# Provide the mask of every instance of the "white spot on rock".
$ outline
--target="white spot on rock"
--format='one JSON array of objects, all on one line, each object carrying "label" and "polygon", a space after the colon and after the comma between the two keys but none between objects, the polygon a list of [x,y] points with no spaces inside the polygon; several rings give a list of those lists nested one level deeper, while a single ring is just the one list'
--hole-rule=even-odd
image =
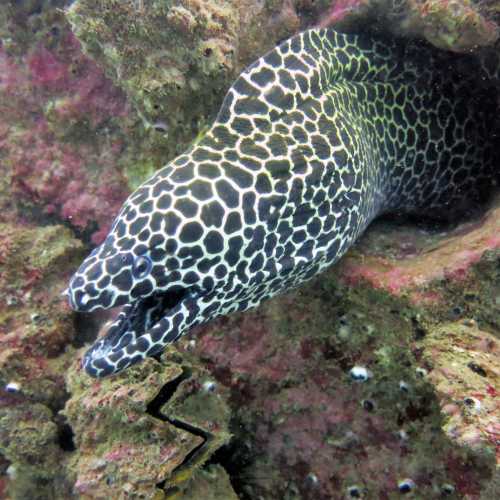
[{"label": "white spot on rock", "polygon": [[20,392],[21,388],[19,383],[11,381],[5,385],[5,390],[10,393],[16,393]]},{"label": "white spot on rock", "polygon": [[368,379],[373,377],[373,373],[365,367],[356,365],[351,369],[349,373],[352,379],[356,381],[363,382],[367,381]]}]

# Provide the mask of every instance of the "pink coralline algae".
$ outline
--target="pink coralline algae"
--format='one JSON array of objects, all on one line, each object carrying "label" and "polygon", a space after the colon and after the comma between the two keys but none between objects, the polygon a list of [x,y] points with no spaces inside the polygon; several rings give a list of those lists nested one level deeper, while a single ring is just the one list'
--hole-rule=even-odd
[{"label": "pink coralline algae", "polygon": [[319,20],[318,26],[323,27],[327,27],[333,24],[338,21],[341,21],[351,13],[356,12],[360,9],[362,5],[366,5],[367,2],[362,0],[338,0],[332,2],[331,6],[325,11]]},{"label": "pink coralline algae", "polygon": [[338,267],[339,274],[345,282],[353,284],[361,281],[396,294],[411,292],[418,303],[420,298],[438,299],[438,295],[428,292],[422,294],[422,290],[436,280],[460,281],[466,279],[472,266],[479,261],[486,251],[494,251],[500,248],[500,201],[496,200],[488,210],[477,220],[462,223],[455,228],[438,232],[434,230],[429,231],[421,230],[411,226],[391,228],[383,223],[376,224],[376,229],[370,230],[357,246],[358,250],[350,253]]},{"label": "pink coralline algae", "polygon": [[31,76],[31,82],[37,86],[42,86],[51,90],[63,90],[67,79],[67,67],[56,59],[56,57],[48,50],[44,47],[40,47],[37,51],[28,58],[27,63]]},{"label": "pink coralline algae", "polygon": [[54,215],[59,219],[67,221],[80,230],[91,231],[94,243],[100,242],[107,232],[110,222],[129,191],[126,180],[120,171],[119,164],[125,149],[123,133],[116,133],[118,121],[126,118],[128,110],[124,97],[106,78],[101,70],[89,59],[82,55],[78,42],[70,32],[62,33],[56,51],[39,44],[19,62],[0,47],[0,65],[3,75],[0,85],[1,102],[0,107],[0,150],[4,157],[12,192],[22,206]]}]

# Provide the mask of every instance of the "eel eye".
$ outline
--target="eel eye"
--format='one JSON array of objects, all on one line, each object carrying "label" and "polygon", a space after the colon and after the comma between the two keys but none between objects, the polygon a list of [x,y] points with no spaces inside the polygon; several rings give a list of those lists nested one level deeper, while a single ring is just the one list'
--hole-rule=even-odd
[{"label": "eel eye", "polygon": [[137,279],[143,278],[149,274],[151,270],[152,266],[152,260],[147,256],[143,255],[141,256],[137,256],[134,261],[132,269],[133,275]]}]

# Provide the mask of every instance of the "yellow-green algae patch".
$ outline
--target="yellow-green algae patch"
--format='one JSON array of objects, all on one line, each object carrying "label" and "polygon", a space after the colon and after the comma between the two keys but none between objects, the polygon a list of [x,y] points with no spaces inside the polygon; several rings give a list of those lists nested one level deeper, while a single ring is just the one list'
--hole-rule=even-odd
[{"label": "yellow-green algae patch", "polygon": [[216,464],[212,464],[195,472],[191,481],[183,489],[179,488],[174,488],[168,493],[165,500],[238,500],[238,497],[232,488],[229,476],[222,466]]}]

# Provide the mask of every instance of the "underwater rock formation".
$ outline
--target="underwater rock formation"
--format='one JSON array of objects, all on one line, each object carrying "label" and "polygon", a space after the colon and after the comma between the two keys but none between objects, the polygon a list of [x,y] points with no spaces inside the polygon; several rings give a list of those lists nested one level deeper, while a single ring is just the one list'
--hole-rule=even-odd
[{"label": "underwater rock formation", "polygon": [[[0,487],[5,489],[5,497],[14,499],[37,498],[103,498],[104,492],[143,492],[150,497],[161,490],[155,486],[164,481],[166,490],[181,491],[195,486],[187,481],[218,447],[229,440],[228,426],[229,412],[226,402],[226,388],[214,383],[207,372],[202,369],[198,360],[169,353],[169,365],[152,360],[138,371],[102,384],[97,384],[83,375],[76,349],[85,339],[87,325],[82,325],[66,305],[61,295],[71,271],[82,258],[83,246],[68,229],[61,226],[31,227],[25,224],[0,224],[0,460],[2,476]],[[199,483],[216,491],[221,488],[208,476],[200,474]],[[225,482],[225,489],[229,492],[231,487]]]},{"label": "underwater rock formation", "polygon": [[498,361],[500,352],[499,339],[487,331],[478,330],[477,321],[469,320],[444,324],[430,331],[423,354],[424,363],[431,368],[429,380],[435,388],[445,419],[443,430],[452,440],[488,458],[496,457],[497,468],[500,464],[500,448],[498,447],[500,435],[500,425],[498,421],[500,385],[500,367]]},{"label": "underwater rock formation", "polygon": [[67,388],[72,395],[65,407],[64,412],[73,430],[77,451],[69,462],[75,493],[86,498],[98,498],[136,496],[162,498],[162,491],[168,496],[176,494],[186,488],[193,473],[223,444],[228,442],[230,436],[228,432],[229,410],[226,403],[227,389],[212,382],[205,370],[174,353],[170,351],[162,357],[169,363],[150,360],[136,370],[127,371],[121,376],[98,382],[88,378],[82,370],[78,359],[69,372]]},{"label": "underwater rock formation", "polygon": [[475,217],[454,226],[428,220],[419,226],[395,221],[380,221],[375,223],[372,229],[346,258],[339,270],[340,277],[348,283],[363,281],[374,287],[384,289],[394,294],[409,294],[415,302],[423,301],[439,302],[441,296],[439,283],[446,282],[465,281],[470,278],[469,269],[482,258],[485,253],[498,251],[500,247],[500,197],[490,203],[490,207],[482,213],[478,213]]},{"label": "underwater rock formation", "polygon": [[[222,94],[242,67],[297,30],[327,18],[330,1],[176,2],[163,34],[149,33],[155,43],[168,36],[182,41],[173,53],[194,63],[195,86],[172,90],[155,115],[155,100],[172,87],[151,84],[168,64],[173,48],[154,45],[151,58],[142,50],[152,2],[113,2],[120,12],[135,4],[140,30],[130,45],[131,55],[157,62],[159,74],[145,83],[152,91],[140,101],[140,88],[119,80],[118,68],[126,75],[127,46],[121,45],[114,19],[107,52],[89,43],[102,32],[85,25],[93,16],[82,10],[88,1],[73,2],[81,18],[72,18],[91,58],[84,56],[62,13],[56,9],[72,2],[35,0],[0,4],[0,152],[5,173],[0,180],[0,498],[91,498],[143,492],[161,498],[237,498],[226,474],[242,499],[395,497],[408,491],[417,498],[494,498],[499,486],[492,477],[498,460],[498,425],[494,420],[498,395],[498,340],[500,329],[499,203],[473,222],[437,232],[386,221],[377,223],[341,263],[309,286],[264,305],[259,310],[222,319],[167,351],[160,362],[153,358],[115,378],[98,383],[87,378],[80,369],[81,344],[94,336],[98,320],[72,315],[59,295],[83,255],[83,244],[99,242],[127,193],[199,133],[217,108]],[[475,4],[461,3],[478,25],[445,23],[453,2],[442,2],[437,13],[424,17],[419,9],[406,32],[402,22],[392,21],[398,33],[421,34],[436,45],[459,51],[496,39],[496,29],[479,16]],[[167,101],[185,121],[163,128]],[[181,22],[207,22],[207,29],[190,36]],[[435,6],[438,2],[408,3],[414,9]],[[345,7],[355,18],[358,4],[345,2]]]},{"label": "underwater rock formation", "polygon": [[[141,140],[136,124],[138,119],[130,110],[123,93],[112,84],[92,60],[84,56],[61,11],[48,2],[35,9],[17,10],[10,4],[0,6],[2,43],[0,47],[0,147],[5,175],[0,200],[10,214],[20,213],[31,220],[39,220],[47,217],[67,222],[95,243],[99,242],[108,229],[111,216],[119,207],[139,178],[161,164],[155,152],[157,138],[145,139],[138,147],[131,137]],[[7,214],[3,212],[2,219],[8,220]]]},{"label": "underwater rock formation", "polygon": [[381,0],[331,0],[329,8],[325,9],[320,18],[320,25],[336,27],[338,29],[355,29],[361,26],[374,25],[380,30],[399,36],[422,38],[441,49],[459,52],[465,52],[494,44],[499,37],[498,12],[494,6],[470,0],[454,0],[450,1],[434,0],[407,0],[400,2]]},{"label": "underwater rock formation", "polygon": [[[105,69],[106,73],[127,95],[144,121],[146,128],[156,130],[165,138],[166,158],[171,158],[184,151],[195,137],[203,132],[213,119],[228,88],[241,71],[256,58],[272,48],[280,41],[292,35],[313,21],[318,10],[314,2],[282,0],[267,2],[256,0],[226,0],[218,2],[207,0],[177,0],[170,2],[155,0],[150,2],[99,0],[76,0],[66,13],[75,34],[83,44],[85,51]],[[303,11],[308,13],[302,22],[300,15]]]},{"label": "underwater rock formation", "polygon": [[56,412],[62,408],[67,397],[64,381],[65,371],[74,358],[75,351],[72,347],[75,337],[72,314],[60,296],[69,272],[82,256],[82,245],[67,228],[59,226],[33,227],[25,225],[0,224],[0,453],[7,462],[4,471],[10,478],[8,490],[11,498],[57,498],[56,491],[64,498],[71,489],[71,485],[58,465],[64,458],[65,425]]}]

